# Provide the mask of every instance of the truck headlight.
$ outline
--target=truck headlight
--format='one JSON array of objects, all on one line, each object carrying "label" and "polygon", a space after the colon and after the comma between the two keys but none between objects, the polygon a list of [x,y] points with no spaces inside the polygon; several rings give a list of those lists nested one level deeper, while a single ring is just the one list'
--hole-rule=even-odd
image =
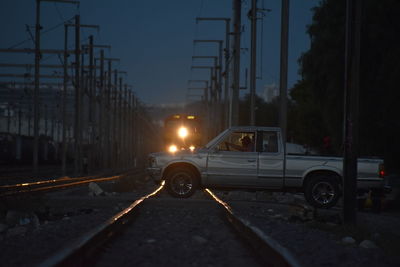
[{"label": "truck headlight", "polygon": [[174,153],[178,150],[177,146],[175,145],[170,145],[168,149],[169,152]]}]

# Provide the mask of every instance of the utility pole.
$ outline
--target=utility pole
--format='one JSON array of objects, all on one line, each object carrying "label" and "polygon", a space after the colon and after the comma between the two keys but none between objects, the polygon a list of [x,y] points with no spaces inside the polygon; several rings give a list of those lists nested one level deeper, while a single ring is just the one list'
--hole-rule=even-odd
[{"label": "utility pole", "polygon": [[256,58],[257,28],[257,0],[252,0],[252,7],[250,16],[251,22],[251,52],[250,75],[250,125],[253,126],[255,125],[255,106],[256,84]]},{"label": "utility pole", "polygon": [[96,110],[96,87],[94,59],[94,52],[93,35],[90,35],[89,38],[88,53],[89,51],[89,66],[88,81],[89,93],[88,91],[89,99],[89,115],[88,122],[90,131],[89,136],[89,141],[90,149],[88,152],[88,164],[90,167],[90,171],[95,168],[98,168],[95,165],[96,160],[94,159],[98,157],[95,147],[96,143],[95,144],[96,132],[95,122]]},{"label": "utility pole", "polygon": [[[211,66],[192,66],[191,68],[193,69],[209,69],[210,70],[210,78],[209,81],[210,81],[209,86],[210,91],[210,94],[207,94],[206,92],[205,97],[208,100],[209,98],[208,96],[210,95],[212,100],[215,97],[215,91],[216,91],[215,85],[216,86],[215,79],[217,78],[215,76],[215,70],[216,70],[215,66],[211,67]],[[212,105],[212,103],[209,103],[213,101],[208,101],[208,104],[207,104],[207,122],[208,122],[208,127],[206,127],[208,130],[206,138],[208,141],[215,133],[216,125],[211,123],[211,120],[213,119],[214,114]]]},{"label": "utility pole", "polygon": [[80,20],[80,16],[76,14],[75,19],[75,128],[74,134],[75,144],[74,170],[76,176],[77,175],[80,174],[81,170],[81,144],[82,146],[81,133],[82,130],[81,125],[81,99],[80,76]]},{"label": "utility pole", "polygon": [[286,156],[287,122],[287,84],[288,62],[288,50],[289,16],[289,0],[282,0],[281,15],[281,41],[280,64],[280,114],[280,125],[282,134],[284,158],[283,163],[283,175],[285,178],[286,170]]},{"label": "utility pole", "polygon": [[[129,89],[128,94],[128,110],[127,119],[126,123],[128,128],[127,139],[128,145],[127,143],[128,155],[128,167],[132,164],[133,158],[133,148],[134,150],[133,141],[133,115],[133,102],[132,93]],[[125,89],[126,91],[128,87],[126,83],[125,85]]]},{"label": "utility pole", "polygon": [[68,125],[67,118],[67,90],[68,74],[67,70],[68,66],[68,55],[67,51],[68,45],[68,26],[64,24],[64,60],[63,64],[64,68],[63,67],[64,74],[63,85],[62,118],[63,125],[62,128],[62,175],[65,176],[66,174],[66,165],[67,145],[66,139],[67,123]]},{"label": "utility pole", "polygon": [[48,105],[44,104],[44,115],[45,119],[44,117],[45,121],[45,135],[47,138],[48,126],[48,115],[47,110],[48,112],[47,106]]},{"label": "utility pole", "polygon": [[104,52],[103,48],[100,52],[100,91],[99,93],[100,97],[99,112],[99,126],[98,131],[99,137],[100,157],[102,162],[102,166],[104,169],[105,165],[105,140],[104,136],[105,114],[105,99],[104,72]]},{"label": "utility pole", "polygon": [[[76,176],[81,172],[82,166],[82,143],[83,123],[82,123],[84,116],[83,111],[84,113],[83,105],[82,107],[83,101],[84,91],[81,85],[81,79],[83,76],[83,68],[81,71],[80,57],[83,52],[80,45],[80,28],[94,28],[99,29],[99,25],[88,25],[80,23],[80,16],[76,14],[75,19],[75,24],[65,24],[66,29],[65,32],[65,42],[67,42],[67,27],[71,26],[75,28],[75,79],[74,83],[75,87],[75,112],[74,135],[75,142],[74,145],[74,155],[74,171]],[[67,53],[66,47],[64,53]],[[82,75],[80,73],[82,70]],[[82,59],[83,62],[83,56]]]},{"label": "utility pole", "polygon": [[33,109],[34,117],[34,134],[33,157],[33,170],[36,175],[38,171],[38,163],[39,141],[39,125],[40,121],[39,112],[39,96],[40,74],[40,61],[41,57],[40,44],[41,39],[40,34],[41,27],[40,22],[40,5],[42,1],[51,2],[70,3],[75,4],[79,4],[79,1],[55,0],[36,0],[36,14],[35,37],[35,50],[34,48],[35,56],[35,63],[34,86],[35,84],[33,98],[34,105]]},{"label": "utility pole", "polygon": [[121,76],[119,79],[119,84],[120,92],[121,96],[123,91],[124,93],[123,99],[121,99],[121,111],[122,113],[120,117],[120,135],[121,133],[120,142],[121,152],[123,160],[122,161],[122,166],[126,168],[128,155],[127,150],[128,145],[127,140],[127,131],[128,127],[127,114],[128,104],[127,100],[128,96],[128,92],[127,87],[123,88],[123,81]]},{"label": "utility pole", "polygon": [[107,91],[106,98],[107,96],[106,105],[107,115],[105,128],[106,138],[106,156],[107,160],[106,160],[108,168],[112,167],[111,162],[111,150],[112,152],[110,136],[111,136],[111,93],[112,85],[111,80],[112,64],[111,60],[108,61],[107,82]]},{"label": "utility pole", "polygon": [[241,46],[240,42],[241,38],[241,0],[233,0],[233,36],[234,34],[232,49],[233,57],[233,61],[232,90],[230,102],[230,114],[231,114],[229,122],[229,127],[238,125],[239,100],[240,78],[240,56]]},{"label": "utility pole", "polygon": [[361,17],[362,7],[362,0],[347,0],[346,11],[346,39],[345,62],[345,79],[344,89],[345,93],[344,144],[343,175],[343,195],[344,199],[343,208],[343,214],[344,222],[348,224],[356,224],[357,218],[357,165],[358,143],[359,85],[360,53]]},{"label": "utility pole", "polygon": [[118,117],[118,103],[119,99],[118,92],[118,72],[115,68],[114,73],[114,82],[112,87],[113,89],[113,100],[114,100],[112,128],[113,128],[112,136],[111,141],[112,139],[112,149],[113,153],[112,154],[113,160],[113,165],[114,167],[118,167],[119,159],[119,152],[118,154],[119,148],[119,144],[118,144],[120,140],[118,140],[117,136],[119,136],[119,131],[118,126],[119,128]]},{"label": "utility pole", "polygon": [[93,35],[89,35],[89,44],[88,48],[89,52],[89,80],[88,84],[89,90],[89,123],[91,127],[91,137],[93,143],[94,132],[93,121],[93,119],[95,111],[95,99],[94,78],[93,72],[94,66],[93,39]]},{"label": "utility pole", "polygon": [[[224,117],[224,127],[222,128],[227,128],[229,124],[229,85],[230,72],[229,68],[230,58],[230,18],[209,18],[200,17],[196,18],[196,23],[199,21],[224,21],[225,23],[225,45],[224,54],[225,62],[225,66],[223,74],[224,78],[224,102],[223,107],[224,105],[223,111],[225,112],[222,112]],[[220,63],[221,67],[222,70],[222,63]],[[220,77],[220,82],[222,82],[221,78]]]},{"label": "utility pole", "polygon": [[[211,110],[209,115],[207,116],[210,118],[212,117],[214,121],[214,126],[212,127],[214,130],[212,134],[215,135],[221,130],[219,126],[222,126],[220,122],[221,117],[218,115],[222,114],[220,112],[220,105],[221,103],[218,98],[218,91],[220,83],[218,83],[217,78],[218,77],[216,71],[221,69],[221,67],[222,61],[220,57],[219,66],[218,63],[218,57],[214,56],[192,56],[192,59],[213,59],[214,61],[214,72],[215,72],[213,76],[214,83],[214,88],[216,88],[209,93],[211,93],[210,108]],[[207,107],[207,113],[209,108],[208,105],[209,102],[207,90],[204,96]],[[212,125],[208,125],[207,128],[211,126]],[[211,84],[213,81],[211,80],[210,80]],[[195,66],[195,68],[199,68],[197,67]]]},{"label": "utility pole", "polygon": [[[204,80],[188,80],[189,84],[196,83],[202,83],[205,85],[202,87],[189,87],[188,90],[201,90],[203,91],[204,101],[204,120],[204,128],[207,129],[208,129],[210,124],[209,109],[209,99],[208,94],[209,82],[213,82],[212,81]],[[207,135],[204,135],[203,138],[203,142],[204,144],[208,142],[208,138]]]},{"label": "utility pole", "polygon": [[[94,39],[90,38],[88,47],[89,51],[89,76],[91,76],[89,83],[91,87],[90,92],[90,105],[91,115],[90,119],[92,130],[92,142],[93,146],[92,163],[96,163],[96,167],[104,167],[103,157],[103,153],[98,152],[102,152],[103,146],[103,139],[102,135],[103,131],[103,122],[104,116],[102,107],[103,103],[104,77],[104,50],[100,50],[100,58],[94,58],[94,48],[104,48],[111,49],[111,46],[107,45],[97,45],[93,44],[93,40]],[[96,70],[99,69],[99,84],[97,84],[97,75]],[[96,65],[96,60],[99,60],[100,62],[99,66]],[[97,101],[97,96],[99,97],[99,101]]]},{"label": "utility pole", "polygon": [[35,174],[39,173],[38,172],[38,163],[39,141],[39,119],[40,121],[39,114],[39,86],[40,82],[39,78],[40,72],[40,61],[41,57],[40,50],[40,32],[41,28],[40,23],[40,0],[36,0],[36,16],[35,39],[35,74],[34,85],[35,83],[33,98],[34,106],[33,104],[34,114],[34,134],[33,157],[33,169]]},{"label": "utility pole", "polygon": [[139,138],[139,133],[140,129],[138,121],[138,102],[137,98],[134,93],[133,96],[133,126],[134,124],[133,133],[133,138],[134,136],[133,145],[134,157],[133,159],[134,163],[134,167],[137,167],[137,156],[139,152],[138,142]]},{"label": "utility pole", "polygon": [[111,105],[112,83],[112,61],[119,61],[119,59],[115,58],[104,58],[104,53],[103,55],[103,59],[102,61],[106,60],[108,62],[107,77],[106,76],[107,84],[106,86],[107,90],[105,96],[106,96],[106,100],[104,101],[105,105],[104,104],[105,108],[104,116],[105,124],[103,124],[104,132],[105,130],[105,149],[104,154],[106,165],[107,167],[111,167],[111,160],[112,160],[111,156],[112,150],[113,152],[111,145],[112,145],[111,140],[111,131],[112,115],[111,113],[112,109]]},{"label": "utility pole", "polygon": [[[216,134],[222,127],[222,109],[220,109],[222,86],[221,88],[222,80],[222,55],[223,51],[222,46],[223,40],[193,40],[194,44],[199,43],[218,43],[219,47],[219,63],[218,65],[215,58],[214,69],[215,73],[213,80],[210,80],[211,84],[214,80],[213,90],[210,92],[211,100],[211,105],[212,115],[215,120],[213,129],[212,134]],[[200,58],[203,56],[195,56],[192,58]],[[203,58],[207,58],[204,55]]]}]

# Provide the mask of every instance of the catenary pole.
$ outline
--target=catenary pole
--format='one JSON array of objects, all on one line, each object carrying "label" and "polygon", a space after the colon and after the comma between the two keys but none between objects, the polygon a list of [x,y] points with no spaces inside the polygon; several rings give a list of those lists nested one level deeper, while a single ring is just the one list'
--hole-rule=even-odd
[{"label": "catenary pole", "polygon": [[55,2],[75,4],[79,4],[79,1],[55,0],[36,0],[36,14],[35,37],[35,63],[34,86],[34,92],[33,99],[34,105],[33,109],[34,117],[34,133],[33,156],[33,170],[36,175],[38,171],[39,142],[39,125],[40,121],[39,110],[40,106],[39,105],[39,96],[40,74],[40,64],[41,54],[40,45],[41,39],[40,32],[41,28],[40,21],[40,5],[42,1],[49,2]]},{"label": "catenary pole", "polygon": [[285,177],[286,171],[286,150],[287,128],[287,85],[288,63],[288,48],[289,26],[289,0],[282,0],[281,15],[281,41],[280,64],[280,121],[280,125],[282,133],[283,147],[284,156],[283,165],[283,177]]},{"label": "catenary pole", "polygon": [[[224,79],[224,93],[222,113],[223,117],[223,128],[227,128],[229,124],[229,116],[230,118],[229,111],[229,86],[230,72],[229,68],[230,62],[230,24],[231,18],[209,17],[196,17],[196,23],[200,21],[225,21],[225,45],[224,54],[225,64],[223,73]],[[220,63],[221,67],[222,72],[222,63]],[[220,82],[222,82],[221,80],[220,78]]]},{"label": "catenary pole", "polygon": [[254,126],[255,124],[255,106],[256,84],[256,58],[257,28],[257,0],[252,0],[252,7],[250,15],[251,23],[251,49],[250,76],[250,125]]},{"label": "catenary pole", "polygon": [[100,152],[101,152],[99,156],[101,160],[101,164],[104,169],[105,165],[105,139],[104,135],[105,115],[105,92],[104,79],[105,81],[104,72],[104,52],[103,48],[100,52],[100,71],[99,78],[100,82],[99,89],[100,100],[99,107],[99,125],[98,129],[99,141],[98,140],[99,147]]},{"label": "catenary pole", "polygon": [[233,58],[233,70],[232,81],[232,90],[230,102],[230,110],[231,118],[230,116],[229,126],[238,126],[239,100],[240,78],[240,58],[241,46],[240,42],[241,38],[241,0],[233,0],[233,35],[234,35],[232,48]]},{"label": "catenary pole", "polygon": [[39,142],[39,119],[40,121],[39,114],[39,86],[40,82],[39,78],[40,72],[40,60],[41,56],[40,51],[40,32],[41,28],[40,23],[40,0],[36,0],[36,15],[35,38],[35,69],[34,86],[35,84],[33,98],[34,106],[33,104],[34,116],[34,134],[33,157],[33,170],[36,175],[38,171],[38,164]]},{"label": "catenary pole", "polygon": [[357,165],[358,143],[358,118],[359,96],[359,80],[360,58],[360,46],[361,20],[362,0],[347,0],[346,11],[346,37],[344,91],[345,92],[344,144],[343,175],[343,218],[345,223],[350,224],[356,224],[357,220]]},{"label": "catenary pole", "polygon": [[66,169],[67,145],[66,134],[68,125],[67,118],[67,93],[68,71],[68,51],[67,53],[68,45],[68,26],[64,24],[64,53],[63,76],[64,74],[63,82],[62,113],[62,123],[63,121],[62,130],[62,175],[65,176],[66,174]]},{"label": "catenary pole", "polygon": [[75,143],[74,169],[75,175],[80,174],[81,170],[81,111],[81,99],[80,76],[80,16],[76,14],[75,19],[75,78],[74,82],[75,88],[75,129],[74,133]]}]

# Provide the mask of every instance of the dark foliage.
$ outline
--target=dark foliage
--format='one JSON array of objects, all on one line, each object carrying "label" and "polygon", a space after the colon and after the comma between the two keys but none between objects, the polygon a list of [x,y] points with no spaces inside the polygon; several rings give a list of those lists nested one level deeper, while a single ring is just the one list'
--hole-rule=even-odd
[{"label": "dark foliage", "polygon": [[[400,75],[400,47],[397,40],[400,29],[400,20],[396,17],[400,12],[400,0],[364,0],[363,5],[361,44],[360,102],[359,155],[364,156],[377,156],[384,157],[387,164],[392,169],[396,169],[399,162],[400,134],[400,121],[397,117],[400,112],[400,93],[398,79]],[[312,145],[317,145],[321,143],[324,136],[330,136],[333,148],[337,154],[341,154],[343,125],[345,27],[345,20],[346,0],[324,0],[314,10],[313,20],[307,31],[311,39],[311,49],[303,54],[299,60],[302,78],[294,87],[290,93],[294,103],[291,113],[294,116],[291,127],[295,136],[302,142]]]},{"label": "dark foliage", "polygon": [[[259,126],[278,127],[279,121],[278,113],[279,107],[279,99],[275,98],[271,103],[267,103],[260,97],[256,96],[255,103],[256,110],[255,111],[255,125]],[[240,109],[239,116],[239,125],[250,125],[250,96],[248,93],[244,98],[244,99],[240,101],[239,108]]]}]

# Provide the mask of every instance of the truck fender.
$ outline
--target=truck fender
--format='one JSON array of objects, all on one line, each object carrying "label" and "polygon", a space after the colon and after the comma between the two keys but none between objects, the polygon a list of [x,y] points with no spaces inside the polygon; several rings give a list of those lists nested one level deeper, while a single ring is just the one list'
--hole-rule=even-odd
[{"label": "truck fender", "polygon": [[165,175],[172,167],[177,166],[187,166],[190,168],[191,168],[196,171],[198,175],[200,180],[199,182],[201,182],[201,172],[199,166],[193,162],[192,161],[179,159],[180,160],[174,160],[168,163],[162,170],[162,176],[164,179],[166,175]]},{"label": "truck fender", "polygon": [[342,177],[342,171],[339,169],[334,167],[328,166],[321,165],[317,166],[314,166],[306,170],[305,171],[302,176],[302,184],[304,185],[305,180],[312,174],[314,173],[318,173],[327,172],[335,174],[339,176],[340,177]]}]

